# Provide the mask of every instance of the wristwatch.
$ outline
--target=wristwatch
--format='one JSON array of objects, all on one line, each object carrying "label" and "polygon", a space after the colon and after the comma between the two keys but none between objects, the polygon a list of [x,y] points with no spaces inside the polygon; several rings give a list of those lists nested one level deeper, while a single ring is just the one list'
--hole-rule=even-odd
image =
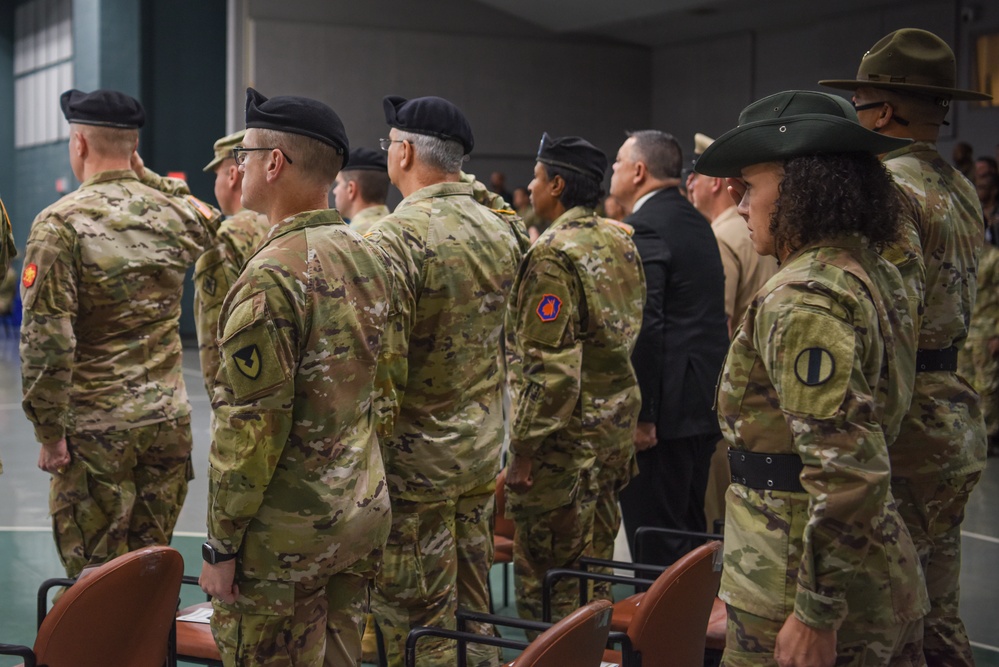
[{"label": "wristwatch", "polygon": [[217,551],[210,543],[206,542],[202,546],[202,552],[203,560],[208,563],[214,565],[234,559],[238,555],[235,553],[227,554]]}]

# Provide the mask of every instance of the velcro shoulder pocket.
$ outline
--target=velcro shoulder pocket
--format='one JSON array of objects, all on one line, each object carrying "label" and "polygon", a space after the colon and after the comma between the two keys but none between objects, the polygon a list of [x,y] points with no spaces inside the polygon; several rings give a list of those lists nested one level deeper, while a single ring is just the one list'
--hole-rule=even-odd
[{"label": "velcro shoulder pocket", "polygon": [[236,305],[231,311],[225,322],[219,345],[221,354],[221,363],[230,387],[237,401],[251,400],[268,394],[291,379],[290,364],[282,353],[278,333],[268,310],[265,292],[260,292]]}]

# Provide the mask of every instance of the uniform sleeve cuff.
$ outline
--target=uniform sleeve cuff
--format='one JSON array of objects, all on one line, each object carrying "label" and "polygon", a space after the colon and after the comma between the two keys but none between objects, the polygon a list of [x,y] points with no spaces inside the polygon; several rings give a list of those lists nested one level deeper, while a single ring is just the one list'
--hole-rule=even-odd
[{"label": "uniform sleeve cuff", "polygon": [[229,555],[230,554],[236,554],[239,550],[241,545],[236,543],[232,540],[228,539],[221,539],[210,537],[206,540],[217,552]]},{"label": "uniform sleeve cuff", "polygon": [[828,597],[806,589],[798,584],[796,592],[794,613],[797,618],[805,624],[816,629],[838,629],[846,617],[848,609],[845,599]]},{"label": "uniform sleeve cuff", "polygon": [[42,444],[49,444],[57,442],[65,437],[65,428],[60,425],[36,425],[34,429],[37,441]]}]

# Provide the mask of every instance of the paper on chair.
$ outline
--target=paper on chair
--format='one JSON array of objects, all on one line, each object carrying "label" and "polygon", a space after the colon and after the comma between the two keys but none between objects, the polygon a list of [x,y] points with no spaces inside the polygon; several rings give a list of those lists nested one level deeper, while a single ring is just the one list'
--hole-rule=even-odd
[{"label": "paper on chair", "polygon": [[182,616],[178,616],[176,620],[182,622],[209,623],[214,609],[211,606],[206,608],[199,608],[188,614]]}]

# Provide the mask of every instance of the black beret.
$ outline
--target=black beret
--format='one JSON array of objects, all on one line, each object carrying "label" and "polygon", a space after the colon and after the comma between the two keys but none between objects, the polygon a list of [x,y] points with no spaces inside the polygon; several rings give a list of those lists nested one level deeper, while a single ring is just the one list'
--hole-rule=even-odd
[{"label": "black beret", "polygon": [[266,129],[303,135],[320,141],[336,149],[337,154],[344,156],[344,167],[349,160],[349,145],[347,135],[342,122],[333,109],[321,102],[308,98],[297,96],[278,96],[268,99],[253,88],[247,88],[245,119],[247,129]]},{"label": "black beret", "polygon": [[457,106],[445,99],[431,96],[416,98],[409,100],[399,96],[386,96],[383,101],[386,122],[390,127],[409,132],[433,136],[443,139],[458,141],[463,147],[466,154],[470,154],[474,146],[474,139],[471,127],[463,113]]},{"label": "black beret", "polygon": [[117,91],[101,89],[86,93],[72,88],[61,95],[60,104],[66,120],[71,123],[103,126],[126,129],[136,129],[144,126],[145,114],[142,106],[135,98]]},{"label": "black beret", "polygon": [[349,160],[351,170],[365,170],[387,172],[387,161],[385,152],[380,150],[374,150],[363,147],[359,147],[350,151]]},{"label": "black beret", "polygon": [[571,170],[589,177],[602,183],[608,163],[607,158],[604,153],[584,139],[575,136],[559,137],[552,137],[546,133],[543,133],[537,156],[539,162]]}]

